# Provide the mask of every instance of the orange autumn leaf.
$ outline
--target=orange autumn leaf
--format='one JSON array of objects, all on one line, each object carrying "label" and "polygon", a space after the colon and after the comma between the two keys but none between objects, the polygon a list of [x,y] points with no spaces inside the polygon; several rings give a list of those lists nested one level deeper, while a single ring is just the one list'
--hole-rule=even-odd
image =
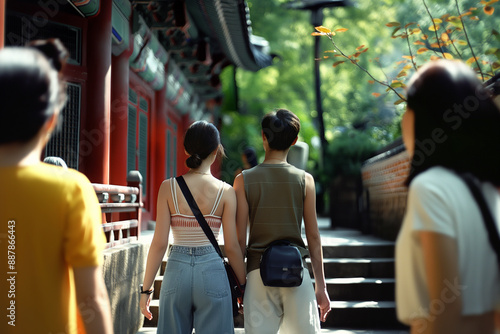
[{"label": "orange autumn leaf", "polygon": [[319,32],[327,34],[331,33],[331,30],[323,26],[319,26],[314,28]]},{"label": "orange autumn leaf", "polygon": [[484,13],[488,15],[492,15],[494,12],[494,7],[489,5],[488,5],[483,8]]},{"label": "orange autumn leaf", "polygon": [[346,61],[338,61],[334,63],[333,64],[332,66],[334,67],[334,68],[341,64],[345,62]]},{"label": "orange autumn leaf", "polygon": [[402,25],[398,22],[390,22],[385,25],[388,27],[398,27]]},{"label": "orange autumn leaf", "polygon": [[449,41],[449,37],[448,33],[442,33],[441,35],[441,39],[446,42]]},{"label": "orange autumn leaf", "polygon": [[347,28],[339,28],[334,30],[336,31],[334,32],[340,32],[338,33],[343,32],[344,32],[348,30]]},{"label": "orange autumn leaf", "polygon": [[382,94],[379,93],[372,93],[373,96],[378,97]]},{"label": "orange autumn leaf", "polygon": [[355,49],[358,51],[362,49],[365,45],[360,45],[362,46],[359,46]]},{"label": "orange autumn leaf", "polygon": [[407,72],[403,70],[403,71],[400,72],[397,76],[397,78],[403,77],[407,76]]},{"label": "orange autumn leaf", "polygon": [[475,61],[479,58],[477,57],[473,57],[469,58],[467,61],[466,59],[466,64],[470,65],[475,62],[477,62]]},{"label": "orange autumn leaf", "polygon": [[426,48],[419,48],[421,49],[417,50],[417,54],[422,54],[430,50]]}]

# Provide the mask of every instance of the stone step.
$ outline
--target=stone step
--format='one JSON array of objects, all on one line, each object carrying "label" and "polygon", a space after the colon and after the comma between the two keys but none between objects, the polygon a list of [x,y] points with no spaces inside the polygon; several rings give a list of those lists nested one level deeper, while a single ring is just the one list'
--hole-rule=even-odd
[{"label": "stone step", "polygon": [[[377,278],[355,277],[348,277],[344,278],[327,278],[326,281],[328,292],[331,299],[344,300],[367,300],[390,301],[394,300],[395,286],[395,279],[391,278]],[[154,286],[153,300],[159,299],[159,297],[163,276],[158,276],[155,281]]]},{"label": "stone step", "polygon": [[[394,278],[394,258],[323,258],[325,278],[342,278],[355,277],[378,278]],[[309,267],[309,271],[312,276],[312,269],[309,258],[306,261]]]},{"label": "stone step", "polygon": [[375,329],[406,329],[397,319],[396,316],[395,302],[391,301],[333,301],[331,304],[332,310],[323,327],[328,328],[364,328],[372,330]]},{"label": "stone step", "polygon": [[337,245],[325,243],[322,243],[323,247],[323,257],[326,258],[389,258],[394,257],[394,242],[389,242],[382,241],[380,242],[364,242],[354,243],[346,245]]},{"label": "stone step", "polygon": [[361,301],[366,300],[389,301],[394,301],[395,297],[395,280],[392,278],[376,278],[354,277],[350,277],[348,278],[327,278],[326,281],[328,293],[332,300],[342,300]]},{"label": "stone step", "polygon": [[[323,328],[321,331],[322,334],[409,334],[408,330],[399,329],[401,330],[387,329],[372,330],[360,329],[355,329],[327,328]],[[243,333],[245,332],[240,332]]]},{"label": "stone step", "polygon": [[[405,330],[389,330],[391,329],[385,330],[384,329],[378,330],[368,330],[358,329],[360,330],[352,329],[341,329],[339,328],[335,329],[323,328],[321,330],[321,334],[408,334],[409,332]],[[136,334],[157,334],[157,328],[155,327],[142,327]],[[242,328],[235,328],[235,334],[245,334],[245,330]]]}]

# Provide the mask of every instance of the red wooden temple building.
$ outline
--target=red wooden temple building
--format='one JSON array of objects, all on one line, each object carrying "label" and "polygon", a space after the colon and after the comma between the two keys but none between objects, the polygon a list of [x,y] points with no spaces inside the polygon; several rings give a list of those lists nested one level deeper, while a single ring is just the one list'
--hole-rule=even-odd
[{"label": "red wooden temple building", "polygon": [[127,185],[127,175],[130,170],[138,170],[142,176],[143,221],[154,220],[156,195],[162,180],[183,172],[185,157],[182,141],[184,131],[193,121],[203,119],[218,124],[220,106],[223,98],[219,75],[226,66],[233,66],[254,72],[272,64],[272,58],[267,52],[267,41],[252,34],[248,8],[244,1],[198,0],[162,0],[150,1],[118,0],[0,0],[0,46],[25,45],[29,40],[57,37],[66,45],[71,55],[65,74],[69,82],[68,92],[69,100],[63,114],[63,129],[47,146],[46,155],[62,157],[70,167],[83,172],[95,184]]}]

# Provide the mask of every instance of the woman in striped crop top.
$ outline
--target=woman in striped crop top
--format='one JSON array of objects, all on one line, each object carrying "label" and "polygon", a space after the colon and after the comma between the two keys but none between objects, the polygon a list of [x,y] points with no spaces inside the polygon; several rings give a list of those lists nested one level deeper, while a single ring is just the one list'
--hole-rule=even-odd
[{"label": "woman in striped crop top", "polygon": [[[167,249],[170,229],[173,235],[173,243],[169,250],[168,259],[160,294],[160,304],[158,324],[158,333],[191,334],[194,328],[197,333],[219,333],[224,334],[235,333],[232,312],[231,293],[223,263],[198,223],[174,178],[162,182],[158,195],[156,228],[149,252],[143,286],[143,291],[151,290],[157,272]],[[236,210],[236,196],[232,187],[211,175],[210,167],[219,155],[224,155],[218,131],[214,125],[204,121],[192,123],[186,133],[184,141],[185,152],[191,156],[185,161],[190,170],[185,174],[184,178],[208,224],[217,238],[219,234],[219,229],[223,226],[224,247],[226,255],[242,284],[246,282],[243,257],[237,240],[235,220]],[[149,309],[152,294],[141,294],[140,307],[145,317],[152,320],[152,314]]]}]

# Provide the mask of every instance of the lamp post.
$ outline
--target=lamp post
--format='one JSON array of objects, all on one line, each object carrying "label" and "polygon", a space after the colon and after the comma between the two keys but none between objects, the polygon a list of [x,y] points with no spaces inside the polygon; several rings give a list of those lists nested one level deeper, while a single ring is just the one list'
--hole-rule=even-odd
[{"label": "lamp post", "polygon": [[[320,62],[316,60],[320,58],[320,36],[314,36],[314,69],[315,91],[315,95],[318,127],[321,145],[321,164],[324,161],[327,142],[325,135],[325,131],[321,93]],[[302,1],[296,1],[288,3],[286,8],[300,10],[307,10],[311,11],[311,23],[313,27],[321,26],[323,21],[323,8],[332,7],[340,7],[347,6],[351,4],[349,0],[304,0]]]},{"label": "lamp post", "polygon": [[[314,36],[314,68],[315,94],[317,117],[321,147],[320,156],[320,166],[323,166],[325,159],[327,143],[325,135],[325,131],[321,93],[320,62],[316,60],[320,58],[320,36]],[[286,8],[300,10],[307,10],[311,11],[311,19],[310,21],[313,27],[321,26],[323,22],[323,8],[332,7],[342,7],[351,5],[350,0],[301,0],[288,3]],[[324,188],[321,186],[317,196],[317,212],[323,212],[324,207]]]}]

